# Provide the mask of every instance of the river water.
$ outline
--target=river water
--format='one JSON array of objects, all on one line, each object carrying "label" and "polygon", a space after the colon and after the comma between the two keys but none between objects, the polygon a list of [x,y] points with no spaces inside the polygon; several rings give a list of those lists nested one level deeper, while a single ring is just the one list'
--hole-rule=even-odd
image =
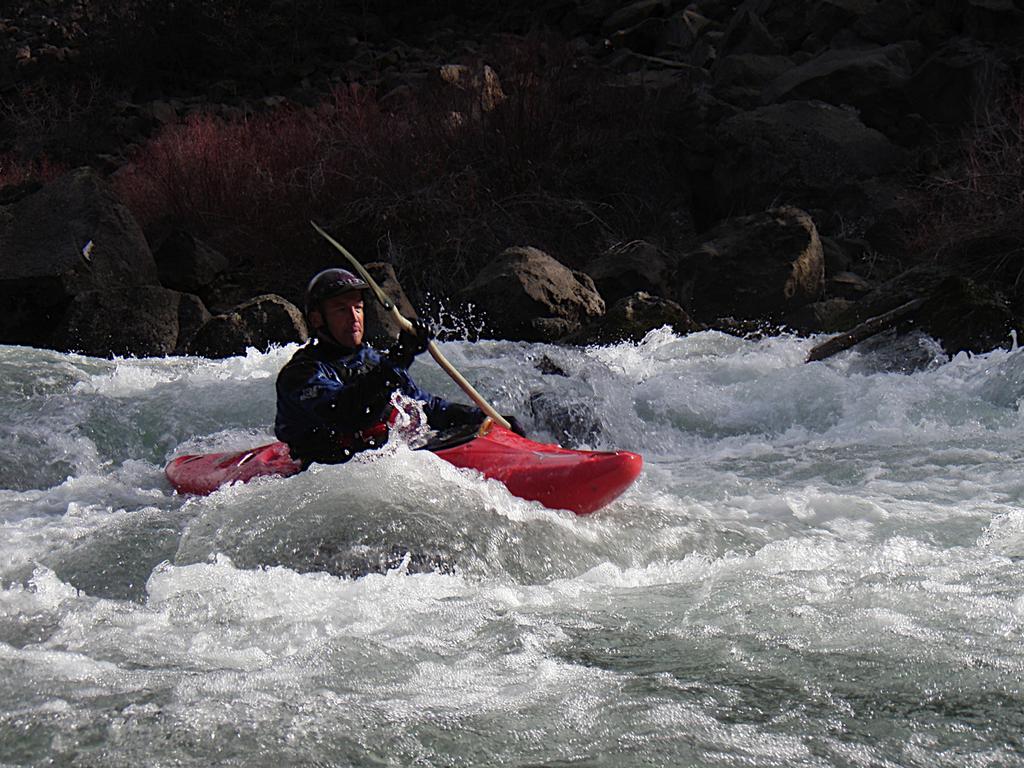
[{"label": "river water", "polygon": [[[161,468],[176,453],[246,448],[271,438],[274,377],[293,349],[218,361],[184,358],[107,361],[17,347],[0,347],[0,587],[0,764],[7,766],[483,766],[999,766],[1024,764],[1024,353],[1011,350],[947,361],[927,338],[885,339],[818,364],[801,364],[814,340],[781,337],[750,341],[710,332],[680,337],[658,330],[639,343],[583,350],[503,342],[443,343],[445,353],[501,411],[516,413],[533,436],[566,444],[637,450],[647,462],[639,482],[611,506],[585,518],[543,508],[399,442],[349,463],[188,499],[172,494]],[[451,382],[428,360],[415,363],[413,374],[427,389],[458,398]]]}]

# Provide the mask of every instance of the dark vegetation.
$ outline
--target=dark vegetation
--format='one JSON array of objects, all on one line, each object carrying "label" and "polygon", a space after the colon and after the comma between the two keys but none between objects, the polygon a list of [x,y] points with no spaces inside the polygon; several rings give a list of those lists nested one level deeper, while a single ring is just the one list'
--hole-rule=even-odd
[{"label": "dark vegetation", "polygon": [[[826,244],[832,273],[858,272],[874,287],[910,267],[940,266],[993,289],[1024,317],[1024,102],[1021,3],[988,4],[969,0],[844,3],[552,0],[517,3],[448,0],[411,4],[390,0],[118,0],[22,0],[0,12],[0,205],[17,199],[64,170],[84,164],[103,170],[155,244],[167,231],[185,230],[228,256],[242,295],[270,290],[296,300],[309,273],[336,260],[307,224],[313,218],[326,225],[365,261],[389,261],[414,298],[452,295],[507,245],[536,245],[574,268],[632,242],[644,240],[676,259],[724,219],[792,203],[807,209]],[[817,179],[831,188],[787,189],[786,163],[793,163],[795,184],[805,183],[797,165],[822,147],[769,145],[755,134],[721,130],[731,119],[798,100],[823,101],[854,115],[904,154],[905,161],[886,177]],[[814,72],[802,81],[778,76],[859,49],[876,64]],[[860,308],[890,310],[899,296]],[[829,282],[824,299],[843,295]]]},{"label": "dark vegetation", "polygon": [[[559,37],[542,33],[488,36],[485,57],[444,22],[487,35],[490,28],[525,30],[532,23],[529,3],[507,12],[500,3],[425,3],[411,11],[398,3],[140,1],[104,4],[55,0],[47,4],[56,18],[64,11],[64,28],[46,33],[71,47],[27,69],[36,75],[7,87],[0,185],[50,179],[60,170],[87,162],[115,171],[116,188],[147,230],[182,226],[226,253],[246,280],[293,296],[310,271],[332,258],[312,236],[308,220],[321,219],[342,232],[349,247],[366,259],[393,261],[401,280],[415,294],[444,294],[478,270],[489,257],[512,242],[528,242],[566,256],[599,251],[619,241],[660,233],[671,240],[675,227],[674,212],[688,205],[686,184],[680,184],[677,128],[684,94],[656,94],[612,84],[601,69],[576,57]],[[402,35],[423,38],[423,24],[433,24],[432,46],[438,62],[460,61],[479,73],[485,63],[500,74],[499,96],[484,109],[480,84],[453,86],[432,74],[396,104],[382,104],[382,83],[310,81],[318,57],[345,58],[357,40]],[[229,114],[197,104],[181,122],[161,123],[142,113],[123,114],[126,102],[212,90],[207,98],[246,103]],[[270,98],[266,95],[290,91],[298,98]],[[282,287],[282,269],[295,280]]]},{"label": "dark vegetation", "polygon": [[999,283],[1024,307],[1022,292],[1024,285],[1024,90],[1014,85],[998,92],[980,113],[978,118],[959,135],[955,150],[955,161],[941,171],[924,177],[920,191],[920,217],[907,242],[908,249],[924,258],[960,263],[965,274]]},{"label": "dark vegetation", "polygon": [[[531,40],[493,52],[490,61],[501,73],[502,101],[484,110],[479,88],[458,89],[441,81],[409,98],[400,111],[382,109],[377,92],[357,85],[336,87],[324,102],[314,107],[282,107],[234,123],[203,113],[163,130],[138,150],[116,184],[124,199],[147,227],[166,217],[206,238],[239,263],[271,273],[285,263],[306,275],[322,256],[310,236],[309,218],[328,221],[358,254],[394,263],[404,285],[418,292],[441,290],[469,279],[487,259],[510,242],[526,241],[562,254],[593,253],[619,239],[672,231],[666,215],[678,194],[672,104],[595,81],[595,72],[574,70],[564,47]],[[623,146],[651,145],[622,163]]]}]

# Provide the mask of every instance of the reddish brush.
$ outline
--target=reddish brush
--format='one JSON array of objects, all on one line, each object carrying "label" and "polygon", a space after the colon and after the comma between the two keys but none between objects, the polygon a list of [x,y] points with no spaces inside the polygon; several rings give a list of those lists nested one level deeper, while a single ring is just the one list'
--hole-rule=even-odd
[{"label": "reddish brush", "polygon": [[0,188],[22,184],[28,182],[36,182],[45,183],[62,174],[66,169],[63,165],[52,161],[46,155],[34,160],[22,160],[12,153],[0,154]]},{"label": "reddish brush", "polygon": [[[1018,237],[1024,233],[1024,93],[1011,92],[984,113],[982,118],[965,132],[958,160],[950,167],[927,181],[924,188],[924,210],[919,217],[919,226],[910,243],[911,249],[923,255],[942,255],[951,244],[959,244],[985,237],[999,238]],[[996,254],[997,261],[1005,254]]]},{"label": "reddish brush", "polygon": [[563,48],[516,41],[491,58],[501,86],[479,61],[467,68],[466,82],[436,81],[388,112],[373,92],[356,86],[342,87],[317,108],[283,108],[233,123],[203,114],[166,129],[145,145],[116,182],[123,198],[145,224],[169,215],[231,256],[278,282],[292,275],[296,285],[308,271],[329,258],[307,224],[314,217],[343,230],[346,244],[368,260],[382,258],[394,262],[401,278],[414,293],[439,292],[470,275],[502,247],[526,243],[549,248],[563,258],[591,253],[609,242],[666,231],[674,196],[679,196],[678,143],[670,139],[676,115],[643,90],[610,86],[576,64]]}]

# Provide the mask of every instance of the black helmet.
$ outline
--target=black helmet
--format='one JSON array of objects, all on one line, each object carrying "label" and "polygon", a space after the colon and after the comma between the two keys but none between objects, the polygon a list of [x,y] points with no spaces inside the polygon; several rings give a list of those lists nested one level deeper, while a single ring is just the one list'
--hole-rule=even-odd
[{"label": "black helmet", "polygon": [[318,309],[323,301],[331,297],[355,290],[361,291],[369,288],[368,284],[359,276],[344,269],[336,268],[330,268],[322,271],[313,277],[306,289],[305,310],[307,319],[313,309]]}]

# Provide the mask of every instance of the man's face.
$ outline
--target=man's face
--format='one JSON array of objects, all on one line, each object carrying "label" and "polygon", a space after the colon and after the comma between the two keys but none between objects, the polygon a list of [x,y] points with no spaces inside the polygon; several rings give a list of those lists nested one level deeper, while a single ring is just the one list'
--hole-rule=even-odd
[{"label": "man's face", "polygon": [[364,331],[364,303],[361,291],[352,291],[331,297],[322,302],[320,310],[312,310],[310,320],[316,329],[325,327],[334,339],[343,346],[355,348],[361,345]]}]

